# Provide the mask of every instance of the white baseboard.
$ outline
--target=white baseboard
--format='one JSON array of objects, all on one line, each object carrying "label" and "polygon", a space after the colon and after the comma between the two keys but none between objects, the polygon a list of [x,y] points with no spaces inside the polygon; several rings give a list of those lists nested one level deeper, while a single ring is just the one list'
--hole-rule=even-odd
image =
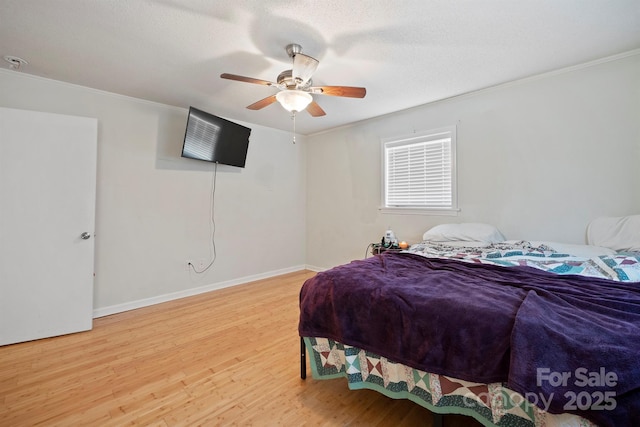
[{"label": "white baseboard", "polygon": [[306,264],[305,269],[316,272],[320,272],[325,271],[329,268],[319,267]]},{"label": "white baseboard", "polygon": [[248,283],[306,269],[312,269],[305,266],[301,265],[254,275],[212,284],[199,287],[143,299],[105,307],[99,308],[93,310],[93,318],[97,318],[132,310],[174,300],[208,292],[232,286]]}]

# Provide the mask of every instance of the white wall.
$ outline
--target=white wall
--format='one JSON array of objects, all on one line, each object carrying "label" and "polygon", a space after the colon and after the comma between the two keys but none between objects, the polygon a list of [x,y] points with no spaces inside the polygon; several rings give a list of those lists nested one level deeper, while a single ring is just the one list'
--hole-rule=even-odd
[{"label": "white wall", "polygon": [[[246,170],[219,165],[215,205],[217,261],[209,273],[199,276],[184,270],[185,260],[209,258],[209,202],[213,165],[179,158],[187,110],[143,101],[0,69],[0,106],[99,118],[97,199],[95,308],[98,315],[300,268],[305,264],[322,269],[364,256],[367,244],[377,241],[389,224],[400,238],[415,243],[424,231],[437,223],[479,221],[496,224],[508,238],[542,239],[581,243],[589,220],[604,215],[622,215],[640,212],[640,85],[640,55],[636,55],[531,79],[427,105],[306,138],[293,146],[290,133],[244,123],[253,129]],[[380,202],[380,138],[457,124],[458,136],[458,182],[460,213],[457,217],[381,214],[378,209]]]},{"label": "white wall", "polygon": [[[319,268],[326,268],[363,256],[368,244],[379,240],[387,226],[391,226],[399,238],[411,242],[419,241],[423,232],[435,224],[449,222],[483,222],[496,224],[509,239],[548,240],[584,244],[587,223],[597,217],[640,213],[640,54],[636,51],[627,56],[545,75],[419,107],[309,137],[307,148],[307,264]],[[380,214],[381,138],[449,126],[457,125],[458,200],[461,211],[457,217]]]},{"label": "white wall", "polygon": [[101,315],[200,291],[303,268],[305,263],[305,138],[299,138],[300,143],[293,145],[290,133],[244,123],[252,129],[246,169],[218,165],[215,199],[215,243],[218,258],[208,273],[199,275],[185,271],[186,260],[208,260],[210,256],[210,195],[214,164],[179,158],[188,110],[149,102],[4,70],[0,74],[0,106],[98,118],[98,175],[97,180],[95,312]]}]

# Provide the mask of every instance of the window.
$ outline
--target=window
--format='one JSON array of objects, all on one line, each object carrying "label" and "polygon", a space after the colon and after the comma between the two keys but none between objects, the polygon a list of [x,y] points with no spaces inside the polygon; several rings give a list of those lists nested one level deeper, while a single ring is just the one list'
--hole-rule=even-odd
[{"label": "window", "polygon": [[455,156],[456,130],[454,126],[404,137],[387,139],[383,140],[383,198],[382,211],[389,213],[431,213],[447,215],[457,215]]}]

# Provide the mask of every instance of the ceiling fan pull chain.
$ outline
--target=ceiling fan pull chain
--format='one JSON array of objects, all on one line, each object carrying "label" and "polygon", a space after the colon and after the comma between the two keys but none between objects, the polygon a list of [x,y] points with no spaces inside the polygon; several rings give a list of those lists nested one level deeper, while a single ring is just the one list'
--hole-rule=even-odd
[{"label": "ceiling fan pull chain", "polygon": [[296,142],[296,114],[295,109],[292,113],[293,127],[293,144],[297,143]]}]

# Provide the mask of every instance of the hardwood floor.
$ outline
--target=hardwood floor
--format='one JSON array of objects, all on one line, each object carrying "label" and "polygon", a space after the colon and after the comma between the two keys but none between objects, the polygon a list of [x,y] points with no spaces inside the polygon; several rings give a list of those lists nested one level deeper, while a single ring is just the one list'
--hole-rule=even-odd
[{"label": "hardwood floor", "polygon": [[[303,281],[316,273],[302,271],[97,319],[93,331],[0,347],[0,426],[114,426],[137,425],[169,426],[214,425],[405,426],[432,426],[431,412],[409,401],[391,399],[370,390],[350,391],[344,379],[318,381],[309,374],[305,381],[299,377],[298,294]],[[480,426],[474,419],[456,416],[444,419],[447,427]]]}]

